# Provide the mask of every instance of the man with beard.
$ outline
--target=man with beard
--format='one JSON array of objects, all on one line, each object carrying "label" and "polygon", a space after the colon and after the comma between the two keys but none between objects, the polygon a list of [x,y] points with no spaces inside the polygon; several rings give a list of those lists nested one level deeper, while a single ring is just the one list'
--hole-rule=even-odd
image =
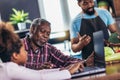
[{"label": "man with beard", "polygon": [[72,22],[70,30],[71,40],[71,46],[72,44],[71,49],[72,47],[73,52],[77,52],[82,51],[82,58],[85,59],[93,52],[93,42],[92,38],[93,36],[93,32],[101,30],[103,30],[104,34],[104,38],[106,41],[109,37],[108,28],[110,31],[111,32],[116,32],[117,28],[116,30],[115,20],[112,17],[110,13],[106,10],[101,9],[97,8],[94,7],[94,0],[78,0],[78,4],[81,8],[82,9],[81,13],[78,14]]},{"label": "man with beard", "polygon": [[[44,19],[43,19],[38,18],[34,19],[30,27],[30,34],[28,35],[24,38],[22,40],[24,44],[25,48],[27,52],[28,57],[27,61],[25,65],[28,69],[29,68],[37,70],[44,69],[56,68],[60,68],[68,66],[71,64],[73,64],[77,62],[81,63],[80,64],[79,69],[82,70],[84,66],[83,65],[83,61],[79,59],[73,58],[69,56],[65,56],[62,52],[55,47],[48,43],[49,38],[51,31],[51,25],[49,21],[48,23],[48,21]],[[70,67],[72,67],[71,65]]]}]

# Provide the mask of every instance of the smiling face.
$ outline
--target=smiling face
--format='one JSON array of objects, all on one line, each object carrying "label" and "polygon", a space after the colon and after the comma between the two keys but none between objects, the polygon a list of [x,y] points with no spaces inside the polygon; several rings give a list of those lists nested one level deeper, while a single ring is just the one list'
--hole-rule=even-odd
[{"label": "smiling face", "polygon": [[83,12],[89,15],[93,15],[95,13],[94,6],[94,1],[92,0],[83,0],[80,2],[78,2],[78,5],[82,8]]}]

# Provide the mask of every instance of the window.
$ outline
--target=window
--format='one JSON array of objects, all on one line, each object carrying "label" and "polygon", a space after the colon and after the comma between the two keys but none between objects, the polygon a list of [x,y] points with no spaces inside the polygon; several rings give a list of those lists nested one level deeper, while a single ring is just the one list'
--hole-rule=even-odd
[{"label": "window", "polygon": [[[68,1],[62,0],[39,0],[39,6],[41,7],[40,10],[42,16],[40,16],[46,19],[51,22],[52,33],[53,32],[57,32],[66,31],[64,30],[69,29],[69,24],[72,18],[73,19],[79,12],[80,14],[81,8],[78,6],[77,1],[78,0],[66,0]],[[70,13],[70,17],[69,15]]]},{"label": "window", "polygon": [[[39,1],[40,11],[41,17],[47,19],[49,22],[50,20],[51,25],[52,33],[60,32],[64,31],[69,30],[70,24],[69,26],[71,19],[73,19],[79,12],[80,14],[81,9],[80,8],[77,4],[77,0],[66,0],[68,1],[62,0],[37,0]],[[51,35],[53,38],[54,36],[53,34],[53,36]]]},{"label": "window", "polygon": [[78,6],[77,1],[78,0],[68,0],[68,3],[70,14],[71,19],[73,19],[77,14],[81,12],[81,8]]},{"label": "window", "polygon": [[62,14],[60,3],[60,0],[43,0],[43,3],[45,14],[46,19],[51,22],[52,33],[53,32],[57,32],[65,30],[64,29],[64,25],[62,17],[63,19]]}]

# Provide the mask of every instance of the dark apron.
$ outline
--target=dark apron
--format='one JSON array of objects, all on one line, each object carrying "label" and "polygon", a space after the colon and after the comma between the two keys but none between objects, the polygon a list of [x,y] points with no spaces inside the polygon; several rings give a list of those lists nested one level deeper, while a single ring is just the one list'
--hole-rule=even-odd
[{"label": "dark apron", "polygon": [[81,24],[81,28],[79,34],[80,32],[81,37],[82,36],[85,34],[89,35],[91,38],[91,42],[86,46],[82,49],[82,58],[85,59],[94,51],[93,38],[93,32],[101,30],[103,30],[104,35],[104,39],[108,40],[109,36],[109,34],[107,28],[105,24],[99,16],[95,16],[97,17],[90,19],[86,19],[82,18]]}]

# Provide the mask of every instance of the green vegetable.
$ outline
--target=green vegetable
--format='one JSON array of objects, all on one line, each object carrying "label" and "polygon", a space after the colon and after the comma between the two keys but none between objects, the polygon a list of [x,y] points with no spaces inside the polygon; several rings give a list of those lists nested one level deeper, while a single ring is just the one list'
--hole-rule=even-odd
[{"label": "green vegetable", "polygon": [[108,40],[109,42],[114,43],[120,43],[120,39],[117,38],[118,34],[116,33],[112,33]]},{"label": "green vegetable", "polygon": [[117,54],[114,54],[110,56],[105,57],[105,61],[109,61],[120,60],[120,54],[119,53],[115,53]]},{"label": "green vegetable", "polygon": [[110,47],[104,47],[105,55],[105,57],[109,56],[114,54],[114,52],[112,48]]}]

